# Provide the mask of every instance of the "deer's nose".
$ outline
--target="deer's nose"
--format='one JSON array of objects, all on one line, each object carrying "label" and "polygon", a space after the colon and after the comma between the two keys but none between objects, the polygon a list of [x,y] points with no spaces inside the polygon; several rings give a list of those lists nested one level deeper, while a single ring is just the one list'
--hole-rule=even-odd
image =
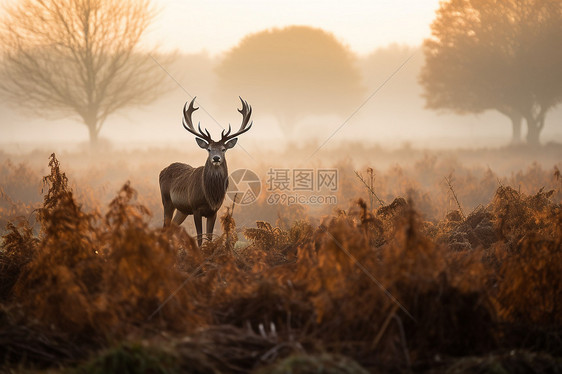
[{"label": "deer's nose", "polygon": [[214,156],[213,158],[213,162],[220,162],[221,158],[220,160],[220,156]]}]

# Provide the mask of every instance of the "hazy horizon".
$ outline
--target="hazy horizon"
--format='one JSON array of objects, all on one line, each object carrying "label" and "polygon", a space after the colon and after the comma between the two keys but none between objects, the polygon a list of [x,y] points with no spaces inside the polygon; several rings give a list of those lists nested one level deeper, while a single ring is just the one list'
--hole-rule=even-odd
[{"label": "hazy horizon", "polygon": [[[198,97],[198,103],[211,113],[212,118],[202,111],[195,113],[196,118],[215,135],[230,123],[235,127],[239,121],[237,92],[226,102],[218,97],[220,90],[216,69],[225,53],[236,46],[249,35],[265,30],[296,24],[319,28],[331,34],[352,52],[365,92],[340,114],[307,115],[296,120],[292,132],[286,132],[278,118],[251,97],[245,97],[254,108],[254,127],[250,135],[241,140],[241,144],[283,147],[292,144],[321,143],[337,131],[330,144],[353,141],[395,148],[407,144],[417,147],[437,148],[472,147],[496,147],[509,144],[511,140],[510,119],[496,111],[489,110],[479,114],[460,115],[426,109],[418,79],[424,60],[421,43],[428,35],[439,1],[354,1],[345,3],[329,2],[284,3],[243,1],[239,2],[205,1],[185,2],[158,0],[154,3],[160,10],[149,31],[145,44],[159,43],[162,51],[179,50],[178,61],[164,66],[160,73],[171,86],[171,91],[152,104],[121,111],[109,116],[99,135],[117,147],[145,147],[149,146],[196,147],[192,138],[181,126],[181,107],[193,95]],[[1,145],[6,150],[29,149],[41,144],[56,144],[64,149],[88,143],[88,130],[79,119],[67,118],[53,121],[26,115],[24,110],[18,110],[0,102]],[[558,106],[548,112],[545,127],[541,134],[541,142],[562,142],[562,108]],[[346,93],[333,92],[333,106],[346,97]],[[395,71],[408,57],[412,57],[399,71]]]},{"label": "hazy horizon", "polygon": [[[502,147],[511,142],[511,125],[508,118],[496,111],[489,110],[479,114],[460,115],[448,112],[428,110],[421,95],[422,89],[417,82],[419,71],[423,63],[423,55],[418,47],[392,45],[373,51],[370,55],[358,58],[357,64],[365,87],[364,97],[350,110],[342,115],[312,115],[299,119],[292,133],[286,135],[277,119],[250,100],[253,110],[254,126],[250,135],[240,140],[242,144],[268,145],[278,149],[294,144],[321,143],[345,122],[345,124],[327,144],[336,145],[342,142],[358,142],[392,148],[399,148],[406,144],[418,148],[452,149],[458,147]],[[118,148],[180,147],[197,148],[192,136],[181,127],[181,109],[186,101],[192,100],[188,94],[197,96],[199,106],[203,106],[212,116],[202,111],[195,112],[194,117],[216,137],[229,123],[236,127],[240,117],[236,110],[241,105],[234,95],[227,105],[217,99],[217,79],[213,71],[220,58],[201,53],[180,55],[178,61],[166,68],[173,78],[165,76],[171,85],[171,91],[152,104],[118,112],[108,118],[101,131],[100,138]],[[4,150],[20,152],[57,145],[57,149],[69,150],[88,145],[88,128],[78,119],[70,118],[51,120],[26,115],[24,111],[1,103],[0,120],[3,132],[0,142]],[[541,139],[544,144],[551,141],[562,143],[562,131],[559,125],[562,121],[562,107],[558,106],[548,113]],[[368,101],[363,101],[376,91],[384,81],[413,50],[414,57]]]}]

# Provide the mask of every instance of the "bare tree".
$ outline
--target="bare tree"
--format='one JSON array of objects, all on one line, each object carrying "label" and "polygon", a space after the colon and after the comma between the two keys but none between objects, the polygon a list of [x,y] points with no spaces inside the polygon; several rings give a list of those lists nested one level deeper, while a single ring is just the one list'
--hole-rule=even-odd
[{"label": "bare tree", "polygon": [[20,0],[6,7],[4,16],[0,23],[0,46],[2,53],[0,64],[0,94],[9,102],[42,117],[48,118],[77,117],[88,127],[91,147],[96,147],[101,128],[108,116],[123,108],[148,103],[158,97],[162,92],[165,77],[151,58],[150,51],[141,50],[140,42],[156,12],[148,0]]}]

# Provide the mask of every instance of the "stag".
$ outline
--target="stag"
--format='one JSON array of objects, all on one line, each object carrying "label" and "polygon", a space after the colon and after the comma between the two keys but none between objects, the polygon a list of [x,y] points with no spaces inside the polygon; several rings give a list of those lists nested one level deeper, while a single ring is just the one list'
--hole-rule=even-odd
[{"label": "stag", "polygon": [[191,117],[193,112],[198,109],[194,107],[195,97],[188,106],[184,104],[182,123],[184,128],[194,136],[198,146],[208,151],[208,156],[205,165],[195,168],[185,163],[173,163],[162,170],[159,176],[159,181],[164,212],[164,227],[170,226],[170,221],[179,226],[192,213],[196,227],[198,246],[202,246],[202,217],[206,217],[206,229],[207,239],[211,238],[215,224],[217,212],[222,205],[228,185],[228,171],[225,152],[236,145],[238,136],[248,131],[254,122],[249,122],[252,110],[248,103],[241,98],[242,108],[237,110],[242,114],[242,123],[239,130],[231,134],[230,124],[228,131],[222,130],[220,141],[213,141],[207,129],[203,132],[199,122],[197,131],[193,125]]}]

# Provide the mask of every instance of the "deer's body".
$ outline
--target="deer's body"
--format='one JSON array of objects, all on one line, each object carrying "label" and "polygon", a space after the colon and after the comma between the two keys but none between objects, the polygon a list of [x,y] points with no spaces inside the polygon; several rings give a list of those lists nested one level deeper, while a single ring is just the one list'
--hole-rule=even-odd
[{"label": "deer's body", "polygon": [[193,214],[208,218],[214,216],[222,204],[225,196],[228,179],[228,171],[225,162],[223,167],[216,167],[212,165],[207,165],[196,168],[183,163],[173,163],[161,171],[159,179],[164,211],[165,227],[169,224],[176,209],[178,211],[174,219],[174,223],[178,225],[182,223],[186,216]]},{"label": "deer's body", "polygon": [[212,140],[206,129],[204,134],[199,126],[199,132],[195,131],[191,121],[191,113],[197,109],[193,107],[194,98],[188,109],[184,109],[184,117],[183,122],[185,129],[197,136],[196,140],[200,147],[208,150],[209,155],[204,166],[195,168],[183,163],[173,163],[162,170],[159,176],[159,181],[164,212],[164,227],[169,226],[171,222],[179,226],[187,216],[193,214],[198,237],[197,238],[200,247],[202,243],[202,216],[207,219],[206,232],[208,236],[212,235],[217,213],[224,200],[228,183],[228,169],[224,154],[227,149],[234,147],[237,141],[236,136],[246,132],[252,126],[248,124],[252,109],[242,100],[243,107],[240,111],[243,116],[243,122],[239,131],[230,136],[230,127],[227,133],[223,131],[221,140],[217,142]]}]

